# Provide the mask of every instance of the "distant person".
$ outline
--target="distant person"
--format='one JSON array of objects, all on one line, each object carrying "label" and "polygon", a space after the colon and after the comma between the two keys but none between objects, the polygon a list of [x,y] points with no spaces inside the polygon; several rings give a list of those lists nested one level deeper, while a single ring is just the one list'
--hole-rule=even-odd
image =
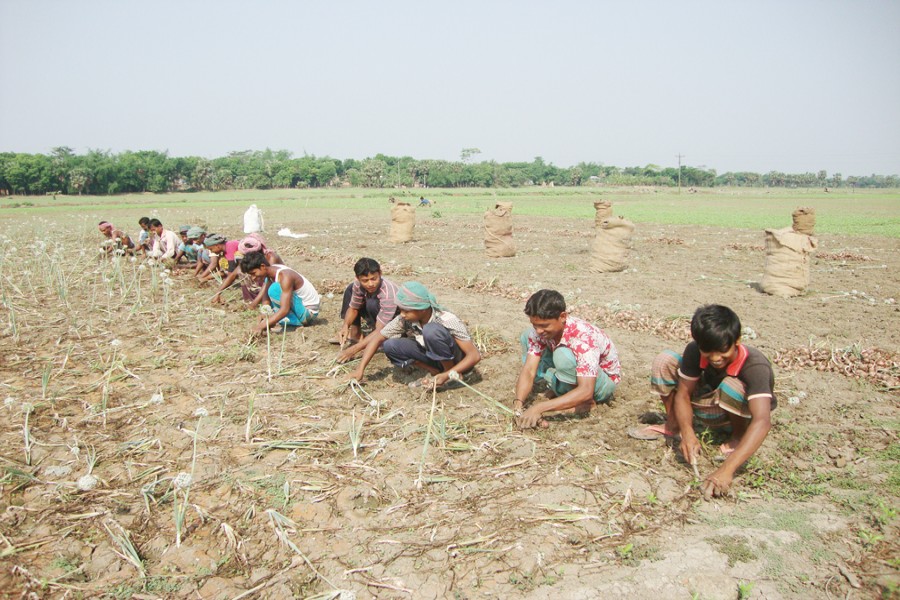
[{"label": "distant person", "polygon": [[108,244],[104,247],[107,254],[117,250],[121,250],[128,253],[133,253],[135,244],[125,232],[117,228],[107,221],[101,221],[98,225],[99,230],[107,239]]},{"label": "distant person", "polygon": [[424,196],[420,196],[419,206],[422,207],[422,206],[426,206],[427,207],[432,205],[432,202],[428,199],[424,198]]},{"label": "distant person", "polygon": [[163,262],[174,263],[174,259],[176,255],[180,242],[179,236],[173,231],[165,229],[159,219],[150,219],[150,230],[155,234],[155,238],[152,249],[149,256]]},{"label": "distant person", "polygon": [[136,246],[136,251],[141,251],[148,254],[152,248],[152,233],[150,230],[150,217],[142,217],[138,222],[141,229]]},{"label": "distant person", "polygon": [[255,309],[258,305],[259,293],[265,281],[265,277],[253,277],[243,272],[241,265],[242,258],[252,252],[262,252],[270,265],[279,265],[283,264],[281,257],[274,250],[267,247],[264,240],[260,234],[254,232],[239,241],[235,255],[236,268],[229,272],[221,284],[217,294],[210,300],[215,304],[222,304],[221,292],[230,287],[240,278],[240,283],[243,300],[248,304],[248,308]]},{"label": "distant person", "polygon": [[381,329],[372,333],[357,367],[349,376],[350,380],[362,381],[366,367],[382,344],[385,355],[394,366],[402,369],[419,368],[430,374],[411,383],[409,387],[445,386],[450,379],[452,371],[459,377],[469,373],[481,359],[480,353],[472,340],[464,323],[455,315],[445,310],[423,284],[416,282],[406,282],[398,288],[396,298],[399,314]]},{"label": "distant person", "polygon": [[730,430],[730,438],[717,449],[725,462],[703,480],[702,491],[705,498],[723,496],[729,491],[735,471],[760,448],[771,426],[771,412],[777,405],[774,390],[774,375],[770,362],[759,350],[741,343],[741,323],[739,317],[729,308],[719,305],[706,305],[696,309],[691,322],[691,340],[681,355],[667,350],[656,357],[651,370],[651,387],[661,397],[666,413],[664,426],[651,425],[629,431],[630,436],[640,439],[681,438],[680,448],[686,461],[692,465],[701,454],[701,445],[694,431],[694,418],[711,430]]},{"label": "distant person", "polygon": [[280,324],[284,327],[291,326],[297,327],[310,325],[317,318],[320,308],[320,296],[311,282],[296,271],[284,265],[271,265],[261,251],[247,253],[241,260],[240,267],[243,272],[253,277],[264,278],[264,284],[260,290],[257,304],[270,304],[274,312],[271,316],[263,316],[254,331],[257,335]]},{"label": "distant person", "polygon": [[380,264],[372,258],[361,258],[354,265],[355,279],[344,291],[340,315],[343,325],[336,342],[343,347],[345,343],[351,344],[340,353],[337,360],[343,364],[365,349],[366,345],[375,338],[363,335],[362,324],[364,320],[369,331],[379,331],[400,313],[396,303],[397,285],[382,276]]},{"label": "distant person", "polygon": [[224,236],[220,234],[210,234],[204,239],[204,244],[209,254],[209,260],[207,268],[198,276],[198,280],[202,283],[216,278],[217,277],[223,278],[236,269],[238,264],[236,257],[238,246],[238,240],[229,240]]},{"label": "distant person", "polygon": [[[533,326],[524,331],[520,337],[523,353],[523,366],[516,383],[514,408],[518,416],[517,423],[521,428],[546,427],[550,424],[542,417],[548,413],[588,415],[595,403],[609,402],[621,377],[617,350],[612,342],[601,329],[586,321],[568,314],[563,296],[555,290],[543,289],[536,292],[527,300],[524,311]],[[526,410],[525,405],[535,383],[544,380],[548,385],[547,400],[535,401]]]},{"label": "distant person", "polygon": [[180,239],[174,260],[175,262],[175,266],[178,267],[182,260],[185,259],[186,266],[194,266],[187,255],[189,244],[188,232],[190,231],[191,227],[190,225],[180,225],[178,232]]}]

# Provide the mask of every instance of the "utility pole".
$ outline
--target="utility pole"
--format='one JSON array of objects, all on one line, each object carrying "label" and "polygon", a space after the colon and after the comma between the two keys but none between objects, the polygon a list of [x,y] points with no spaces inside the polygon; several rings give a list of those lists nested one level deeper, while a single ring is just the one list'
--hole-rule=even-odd
[{"label": "utility pole", "polygon": [[678,194],[682,193],[681,192],[681,162],[683,157],[684,159],[684,155],[678,154],[677,156],[676,154],[678,161]]}]

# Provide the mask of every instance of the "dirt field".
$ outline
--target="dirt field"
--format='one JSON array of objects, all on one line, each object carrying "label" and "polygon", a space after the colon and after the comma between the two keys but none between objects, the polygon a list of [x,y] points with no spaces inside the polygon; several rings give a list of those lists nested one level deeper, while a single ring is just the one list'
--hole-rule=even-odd
[{"label": "dirt field", "polygon": [[[898,595],[900,320],[900,244],[894,238],[821,235],[808,295],[784,301],[758,292],[764,261],[762,232],[681,226],[638,226],[627,272],[597,275],[585,271],[593,232],[592,221],[515,216],[516,257],[485,259],[480,216],[441,217],[421,208],[412,244],[389,244],[386,208],[382,220],[349,219],[346,211],[306,211],[267,220],[270,245],[317,286],[325,301],[318,325],[270,339],[247,343],[255,318],[231,291],[224,309],[208,304],[212,289],[199,287],[181,271],[154,292],[151,270],[94,258],[96,215],[10,219],[0,240],[3,308],[0,474],[0,594],[12,598],[417,598],[872,598]],[[731,499],[702,501],[691,471],[665,443],[633,441],[625,434],[643,412],[659,409],[646,381],[651,360],[662,349],[684,347],[688,317],[699,304],[724,303],[739,312],[751,343],[776,362],[777,411],[765,445],[737,476]],[[421,280],[473,330],[484,355],[473,388],[425,394],[405,386],[414,376],[395,374],[381,353],[370,364],[362,391],[342,385],[347,371],[333,365],[340,295],[361,255],[377,258],[394,281]],[[572,312],[597,322],[618,346],[624,375],[613,402],[583,419],[554,420],[548,430],[520,432],[497,402],[510,407],[519,363],[518,336],[528,323],[521,309],[529,292],[552,287],[564,293]],[[169,220],[204,223],[235,238],[239,223],[184,209]],[[272,233],[283,225],[311,236],[299,241]],[[703,473],[713,470],[711,445],[700,466]],[[176,546],[176,520],[183,519],[181,546]]]}]

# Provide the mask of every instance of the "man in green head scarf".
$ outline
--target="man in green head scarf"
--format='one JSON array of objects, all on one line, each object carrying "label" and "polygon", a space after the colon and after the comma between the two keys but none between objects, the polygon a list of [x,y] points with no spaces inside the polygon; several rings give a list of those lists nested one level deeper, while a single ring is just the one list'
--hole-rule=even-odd
[{"label": "man in green head scarf", "polygon": [[399,287],[396,298],[400,313],[379,331],[373,332],[374,339],[368,344],[358,367],[348,378],[361,382],[366,367],[380,346],[384,345],[384,353],[393,365],[402,368],[418,367],[429,373],[433,380],[427,376],[412,383],[410,387],[432,386],[443,386],[451,377],[452,372],[458,377],[471,370],[481,360],[481,355],[472,341],[465,324],[455,315],[445,310],[423,284],[416,282],[407,282]]}]

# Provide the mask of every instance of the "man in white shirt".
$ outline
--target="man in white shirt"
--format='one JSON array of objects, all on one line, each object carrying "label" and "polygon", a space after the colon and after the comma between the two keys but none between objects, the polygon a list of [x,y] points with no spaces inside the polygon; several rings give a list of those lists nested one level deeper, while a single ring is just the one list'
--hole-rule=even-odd
[{"label": "man in white shirt", "polygon": [[150,256],[160,261],[162,261],[174,258],[181,240],[178,235],[173,231],[164,229],[162,223],[157,219],[151,219],[150,224],[150,230],[156,234],[156,238]]}]

